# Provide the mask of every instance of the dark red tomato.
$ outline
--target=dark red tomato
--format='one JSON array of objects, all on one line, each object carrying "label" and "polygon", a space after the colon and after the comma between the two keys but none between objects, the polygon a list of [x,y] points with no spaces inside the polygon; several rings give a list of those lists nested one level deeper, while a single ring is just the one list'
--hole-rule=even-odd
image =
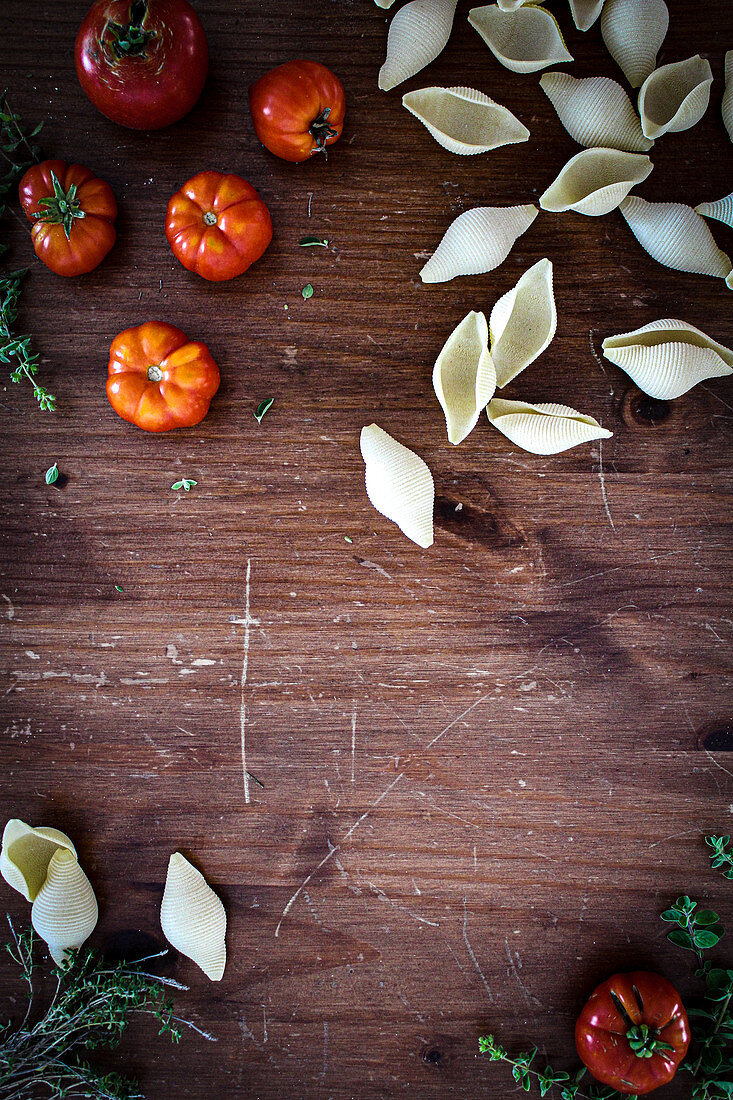
[{"label": "dark red tomato", "polygon": [[627,974],[615,974],[596,988],[580,1014],[575,1031],[576,1047],[583,1063],[597,1080],[625,1094],[645,1094],[671,1081],[687,1051],[690,1041],[690,1030],[687,1015],[678,993],[667,979],[653,973],[637,971]]},{"label": "dark red tomato", "polygon": [[301,162],[320,152],[326,153],[326,147],[337,141],[342,132],[345,113],[345,94],[342,84],[332,72],[320,63],[306,60],[295,60],[283,64],[264,74],[249,89],[250,109],[257,137],[268,150],[283,159],[293,162]]},{"label": "dark red tomato", "polygon": [[36,255],[55,273],[65,276],[76,276],[93,270],[109,252],[117,238],[114,224],[117,214],[117,203],[109,184],[95,176],[91,170],[78,164],[69,165],[59,160],[47,160],[28,169],[19,184],[19,200],[29,220],[33,223],[31,234]]},{"label": "dark red tomato", "polygon": [[203,27],[196,13],[187,0],[96,0],[84,18],[76,38],[75,57],[77,74],[83,90],[100,112],[118,124],[137,129],[158,129],[176,122],[190,111],[200,96],[208,70],[208,45]]},{"label": "dark red tomato", "polygon": [[264,253],[272,238],[272,224],[268,208],[251,185],[238,175],[209,170],[200,173],[187,182],[169,201],[166,214],[165,233],[172,250],[183,266],[211,281],[228,280],[241,274]]}]

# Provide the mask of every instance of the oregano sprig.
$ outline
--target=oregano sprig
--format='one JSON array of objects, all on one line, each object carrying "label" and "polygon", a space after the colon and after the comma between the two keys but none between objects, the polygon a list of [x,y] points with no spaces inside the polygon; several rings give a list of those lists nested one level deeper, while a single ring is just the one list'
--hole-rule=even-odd
[{"label": "oregano sprig", "polygon": [[670,942],[683,949],[696,952],[700,967],[704,962],[703,951],[716,946],[724,933],[724,929],[719,922],[718,914],[708,909],[698,909],[697,903],[688,896],[679,896],[673,906],[661,914],[661,920],[678,925],[666,935]]},{"label": "oregano sprig", "polygon": [[493,1035],[479,1037],[479,1054],[488,1054],[491,1061],[501,1061],[511,1066],[513,1078],[526,1093],[531,1091],[533,1083],[537,1086],[540,1096],[544,1097],[554,1088],[559,1089],[558,1095],[561,1100],[639,1100],[635,1095],[622,1094],[608,1086],[589,1081],[581,1083],[586,1075],[585,1067],[581,1068],[572,1075],[566,1071],[557,1071],[547,1064],[543,1072],[531,1065],[538,1053],[537,1047],[510,1057],[506,1049],[496,1042]]},{"label": "oregano sprig", "polygon": [[733,881],[733,847],[730,836],[720,836],[710,835],[705,837],[705,842],[711,850],[710,856],[711,866],[715,869],[720,869],[725,878]]}]

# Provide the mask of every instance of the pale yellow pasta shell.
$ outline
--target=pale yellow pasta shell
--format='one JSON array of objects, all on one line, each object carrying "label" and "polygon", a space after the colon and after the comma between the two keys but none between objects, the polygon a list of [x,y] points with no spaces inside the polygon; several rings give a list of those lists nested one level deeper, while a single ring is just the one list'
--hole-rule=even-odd
[{"label": "pale yellow pasta shell", "polygon": [[433,521],[434,487],[432,475],[424,460],[373,423],[361,430],[360,446],[365,465],[365,484],[368,497],[374,508],[397,525],[407,537],[425,549],[433,544]]},{"label": "pale yellow pasta shell", "polygon": [[733,351],[718,343],[691,324],[675,319],[665,318],[629,332],[609,337],[603,341],[603,355],[624,370],[641,390],[650,396],[662,400],[672,400],[687,392],[698,383],[711,378],[726,376],[733,373]]},{"label": "pale yellow pasta shell", "polygon": [[698,54],[686,60],[664,65],[653,71],[642,85],[639,96],[639,110],[643,132],[648,138],[655,139],[667,132],[677,132],[689,129],[701,119],[708,107],[713,76],[709,62]]},{"label": "pale yellow pasta shell", "polygon": [[610,438],[613,433],[601,427],[594,418],[564,405],[549,403],[532,404],[524,402],[495,398],[488,405],[487,414],[491,423],[517,446],[532,453],[546,455],[558,453],[592,440]]},{"label": "pale yellow pasta shell", "polygon": [[512,11],[503,11],[496,3],[472,9],[469,13],[469,22],[477,31],[502,65],[511,70],[520,73],[534,72],[553,64],[574,61],[566,47],[557,22],[549,12],[535,4],[527,4]]},{"label": "pale yellow pasta shell", "polygon": [[557,315],[553,289],[553,267],[551,261],[545,257],[525,272],[514,287],[497,301],[491,313],[490,322],[491,349],[498,387],[502,388],[536,359],[548,347],[556,332]]},{"label": "pale yellow pasta shell", "polygon": [[375,0],[376,5],[380,8],[385,9],[389,9],[394,4],[395,0]]},{"label": "pale yellow pasta shell", "polygon": [[480,413],[492,396],[496,387],[496,375],[491,354],[488,347],[488,327],[484,313],[472,311],[455,328],[444,345],[436,361],[433,372],[433,384],[436,395],[444,412],[449,441],[456,446],[472,431],[478,421]]},{"label": "pale yellow pasta shell", "polygon": [[494,269],[505,260],[515,242],[530,226],[539,212],[533,204],[510,207],[480,207],[463,213],[451,223],[432,256],[420,271],[420,277],[424,283],[436,283],[448,281],[458,276],[484,273]]},{"label": "pale yellow pasta shell", "polygon": [[226,914],[222,902],[206,882],[202,874],[180,853],[176,852],[170,857],[160,913],[161,926],[165,937],[174,948],[197,964],[212,981],[221,981],[226,965]]},{"label": "pale yellow pasta shell", "polygon": [[637,196],[630,195],[618,208],[642,247],[659,263],[677,270],[708,275],[726,279],[733,267],[730,257],[718,248],[708,227],[700,216],[691,207],[678,203],[651,203]]},{"label": "pale yellow pasta shell", "polygon": [[542,0],[497,0],[498,6],[502,11],[512,12],[528,3],[532,3],[536,6],[544,2]]},{"label": "pale yellow pasta shell", "polygon": [[606,0],[601,16],[601,30],[603,39],[611,55],[623,71],[632,87],[639,87],[655,68],[657,55],[666,35],[669,24],[669,14],[665,0]]},{"label": "pale yellow pasta shell", "polygon": [[46,878],[32,905],[31,918],[34,929],[47,944],[52,958],[59,965],[66,961],[68,949],[80,948],[96,927],[98,916],[98,906],[91,884],[78,862],[74,853],[67,848],[59,847],[50,859]]},{"label": "pale yellow pasta shell", "polygon": [[475,155],[509,144],[527,141],[530,135],[529,130],[505,107],[497,103],[480,91],[464,87],[443,88],[429,87],[409,92],[403,96],[402,103],[428,130],[438,143],[449,151],[461,155]]},{"label": "pale yellow pasta shell", "polygon": [[604,0],[570,0],[570,6],[573,19],[577,28],[583,31],[588,30],[596,21],[601,13],[604,4]]},{"label": "pale yellow pasta shell", "polygon": [[567,73],[553,72],[542,75],[539,85],[551,101],[562,124],[574,140],[586,147],[602,147],[634,152],[646,152],[654,143],[642,133],[640,119],[624,89],[615,81],[605,77],[576,78]]},{"label": "pale yellow pasta shell", "polygon": [[702,203],[695,207],[695,212],[708,218],[714,218],[733,228],[733,192],[719,200],[712,202],[708,202]]},{"label": "pale yellow pasta shell", "polygon": [[731,141],[733,141],[733,50],[725,52],[725,88],[721,106],[721,110],[723,121]]},{"label": "pale yellow pasta shell", "polygon": [[601,216],[618,207],[634,186],[646,179],[653,169],[653,165],[648,155],[629,153],[614,149],[600,148],[590,148],[582,151],[569,160],[555,180],[539,199],[540,206],[548,211],[559,212],[571,210],[590,216]]},{"label": "pale yellow pasta shell", "polygon": [[68,849],[76,857],[76,851],[70,839],[63,833],[51,827],[32,827],[18,819],[10,819],[4,829],[0,854],[0,872],[8,884],[32,903],[46,880],[49,863],[54,853],[60,848]]},{"label": "pale yellow pasta shell", "polygon": [[380,89],[387,91],[413,76],[430,63],[441,53],[448,41],[452,27],[457,0],[412,0],[396,12],[389,27],[386,59],[380,70],[378,83]]}]

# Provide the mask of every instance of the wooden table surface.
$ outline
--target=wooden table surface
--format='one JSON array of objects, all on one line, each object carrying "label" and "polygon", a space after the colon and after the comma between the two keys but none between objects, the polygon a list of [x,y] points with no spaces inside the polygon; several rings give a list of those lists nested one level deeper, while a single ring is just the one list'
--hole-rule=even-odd
[{"label": "wooden table surface", "polygon": [[[690,321],[724,344],[733,343],[733,297],[720,280],[669,271],[641,251],[618,211],[600,219],[543,213],[496,272],[426,287],[417,274],[451,220],[466,208],[534,201],[577,149],[537,82],[501,68],[466,20],[470,4],[461,0],[450,45],[431,67],[388,95],[376,89],[389,17],[368,0],[197,0],[212,54],[204,97],[187,120],[154,135],[121,129],[98,114],[77,86],[72,48],[86,0],[4,0],[0,68],[16,110],[43,126],[44,154],[84,162],[110,182],[120,202],[118,245],[96,272],[66,282],[35,261],[28,236],[11,217],[2,226],[14,249],[4,267],[31,266],[20,318],[42,356],[41,379],[58,397],[56,414],[39,413],[28,386],[3,385],[1,396],[2,759],[0,801],[4,815],[63,828],[74,840],[101,902],[96,946],[162,943],[158,913],[169,853],[186,852],[226,902],[229,965],[217,986],[180,955],[168,970],[191,987],[177,1008],[219,1039],[214,1045],[189,1032],[175,1051],[142,1025],[120,1055],[150,1098],[504,1097],[514,1088],[507,1070],[477,1057],[477,1035],[491,1028],[512,1050],[536,1042],[558,1066],[574,1065],[573,1020],[594,984],[618,968],[654,967],[691,989],[686,957],[666,942],[658,914],[680,892],[692,892],[730,918],[730,886],[710,868],[701,834],[731,831],[730,606],[726,489],[733,397],[728,380],[706,382],[671,404],[647,400],[620,370],[597,357],[602,338],[669,315]],[[486,310],[544,255],[554,261],[559,331],[549,350],[510,387],[513,398],[571,403],[613,430],[613,439],[546,458],[521,452],[483,420],[460,448],[450,446],[431,384],[432,363],[449,332],[470,308]],[[121,421],[106,402],[108,344],[119,330],[158,317],[207,342],[222,370],[222,386],[200,426],[155,437]],[[273,213],[274,243],[247,275],[210,285],[177,264],[162,234],[168,196],[196,171],[210,167],[241,173],[257,188]],[[671,25],[659,63],[704,53],[715,72],[710,111],[694,130],[660,139],[642,196],[698,204],[731,191],[732,147],[720,120],[724,50],[733,46],[730,4],[669,1]],[[349,99],[345,133],[327,162],[287,165],[258,146],[247,109],[247,85],[270,66],[301,55],[323,61],[340,75]],[[358,431],[372,420],[419,453],[436,476],[436,544],[423,552],[371,508],[364,491]],[[530,142],[469,159],[447,154],[401,106],[402,92],[429,84],[476,86],[508,106],[532,131]],[[567,72],[622,78],[595,28],[581,35],[560,0],[554,7],[576,60]],[[29,908],[3,885],[3,906],[22,924]],[[302,234],[326,235],[329,250],[298,248]],[[733,232],[711,222],[720,247],[733,251]],[[252,411],[265,396],[275,404],[259,426]],[[48,488],[43,473],[56,460],[64,479]],[[169,488],[182,475],[199,483],[188,495]],[[689,1096],[689,1078],[666,1089],[669,1099]],[[248,803],[243,785],[242,722],[250,781]]]}]

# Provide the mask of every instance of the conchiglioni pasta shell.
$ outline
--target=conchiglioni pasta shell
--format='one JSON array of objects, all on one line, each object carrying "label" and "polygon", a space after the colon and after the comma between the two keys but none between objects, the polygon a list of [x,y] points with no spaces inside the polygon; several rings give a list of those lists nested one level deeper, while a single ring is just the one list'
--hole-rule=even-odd
[{"label": "conchiglioni pasta shell", "polygon": [[403,96],[402,104],[424,125],[439,144],[449,151],[461,155],[476,155],[505,145],[527,141],[531,132],[506,108],[479,91],[464,87],[445,88],[430,87],[409,92]]},{"label": "conchiglioni pasta shell", "polygon": [[380,70],[378,83],[380,89],[387,91],[413,76],[430,63],[441,53],[448,41],[452,27],[457,0],[411,0],[393,16],[389,27],[386,59]]},{"label": "conchiglioni pasta shell", "polygon": [[722,222],[733,228],[733,192],[720,200],[702,203],[695,207],[695,212],[708,218],[713,218]]},{"label": "conchiglioni pasta shell", "polygon": [[433,384],[436,395],[445,415],[449,441],[456,446],[474,429],[481,411],[492,397],[496,387],[496,375],[491,354],[488,347],[488,327],[484,313],[472,311],[455,328],[444,345],[436,361],[433,372]]},{"label": "conchiglioni pasta shell", "polygon": [[573,19],[577,28],[583,31],[588,30],[596,21],[601,13],[604,4],[604,0],[570,0],[570,6]]},{"label": "conchiglioni pasta shell", "polygon": [[434,484],[432,474],[423,460],[373,423],[361,430],[360,446],[365,465],[365,484],[368,497],[374,508],[397,525],[406,536],[425,549],[433,544],[433,522]]},{"label": "conchiglioni pasta shell", "polygon": [[637,196],[631,195],[620,205],[619,209],[641,246],[658,262],[673,269],[703,274],[726,279],[733,269],[730,257],[718,248],[708,227],[700,216],[691,207],[678,203],[651,203]]},{"label": "conchiglioni pasta shell", "polygon": [[566,47],[556,20],[547,10],[534,4],[529,4],[512,11],[502,11],[496,3],[472,9],[469,13],[469,23],[476,29],[495,56],[506,68],[519,73],[535,72],[550,65],[574,60]]},{"label": "conchiglioni pasta shell", "polygon": [[610,438],[613,433],[601,427],[595,419],[564,405],[548,403],[532,404],[524,402],[494,398],[488,405],[487,414],[491,423],[516,445],[529,452],[544,455],[555,454],[592,440]]},{"label": "conchiglioni pasta shell", "polygon": [[222,903],[201,874],[181,853],[175,852],[170,857],[160,914],[162,931],[170,944],[177,950],[195,962],[212,981],[221,981],[226,965],[226,914]]},{"label": "conchiglioni pasta shell", "polygon": [[98,906],[92,886],[72,851],[61,846],[51,857],[45,881],[32,905],[31,918],[34,929],[47,944],[52,958],[60,966],[66,959],[68,949],[81,947],[94,930],[98,919]]},{"label": "conchiglioni pasta shell", "polygon": [[375,0],[376,5],[383,9],[388,9],[394,4],[395,0]]},{"label": "conchiglioni pasta shell", "polygon": [[667,132],[677,132],[689,129],[701,119],[708,107],[713,76],[709,62],[698,54],[684,61],[664,65],[653,71],[642,85],[639,96],[639,109],[643,132],[649,138],[655,139]]},{"label": "conchiglioni pasta shell", "polygon": [[0,872],[8,884],[23,895],[27,900],[33,902],[45,882],[51,857],[60,848],[68,849],[76,858],[76,851],[70,839],[63,833],[51,827],[32,827],[18,819],[10,819],[4,829],[0,854]]},{"label": "conchiglioni pasta shell", "polygon": [[733,141],[733,50],[725,53],[725,88],[721,106],[721,110],[723,121],[731,141]]},{"label": "conchiglioni pasta shell", "polygon": [[498,6],[502,11],[512,12],[528,3],[532,3],[536,5],[543,3],[543,0],[497,0]]},{"label": "conchiglioni pasta shell", "polygon": [[603,39],[610,53],[622,70],[632,87],[639,87],[655,68],[657,54],[665,38],[669,24],[669,13],[665,0],[606,0],[601,16],[601,30]]},{"label": "conchiglioni pasta shell", "polygon": [[448,228],[435,251],[419,273],[423,283],[436,283],[448,281],[458,276],[485,273],[499,266],[506,258],[515,242],[530,226],[539,212],[533,204],[510,207],[480,207],[465,212],[457,217]]},{"label": "conchiglioni pasta shell", "polygon": [[562,124],[574,140],[586,147],[602,147],[635,152],[646,152],[654,142],[643,135],[639,117],[625,91],[617,82],[605,77],[577,78],[567,73],[552,72],[543,75],[540,80],[540,86],[551,101]]},{"label": "conchiglioni pasta shell", "polygon": [[553,267],[551,261],[545,257],[524,273],[513,288],[499,299],[491,312],[490,323],[491,348],[498,386],[502,388],[536,359],[549,345],[556,333],[557,317],[553,288]]},{"label": "conchiglioni pasta shell", "polygon": [[718,343],[691,324],[679,320],[664,318],[633,331],[605,338],[602,345],[605,357],[623,369],[640,389],[651,397],[663,400],[672,400],[687,392],[698,383],[710,378],[726,376],[733,373],[733,351]]},{"label": "conchiglioni pasta shell", "polygon": [[623,201],[634,186],[646,179],[653,169],[653,165],[648,155],[623,152],[615,149],[591,148],[582,151],[571,158],[548,189],[540,196],[539,203],[542,208],[554,212],[571,210],[590,216],[601,216],[616,208]]}]

